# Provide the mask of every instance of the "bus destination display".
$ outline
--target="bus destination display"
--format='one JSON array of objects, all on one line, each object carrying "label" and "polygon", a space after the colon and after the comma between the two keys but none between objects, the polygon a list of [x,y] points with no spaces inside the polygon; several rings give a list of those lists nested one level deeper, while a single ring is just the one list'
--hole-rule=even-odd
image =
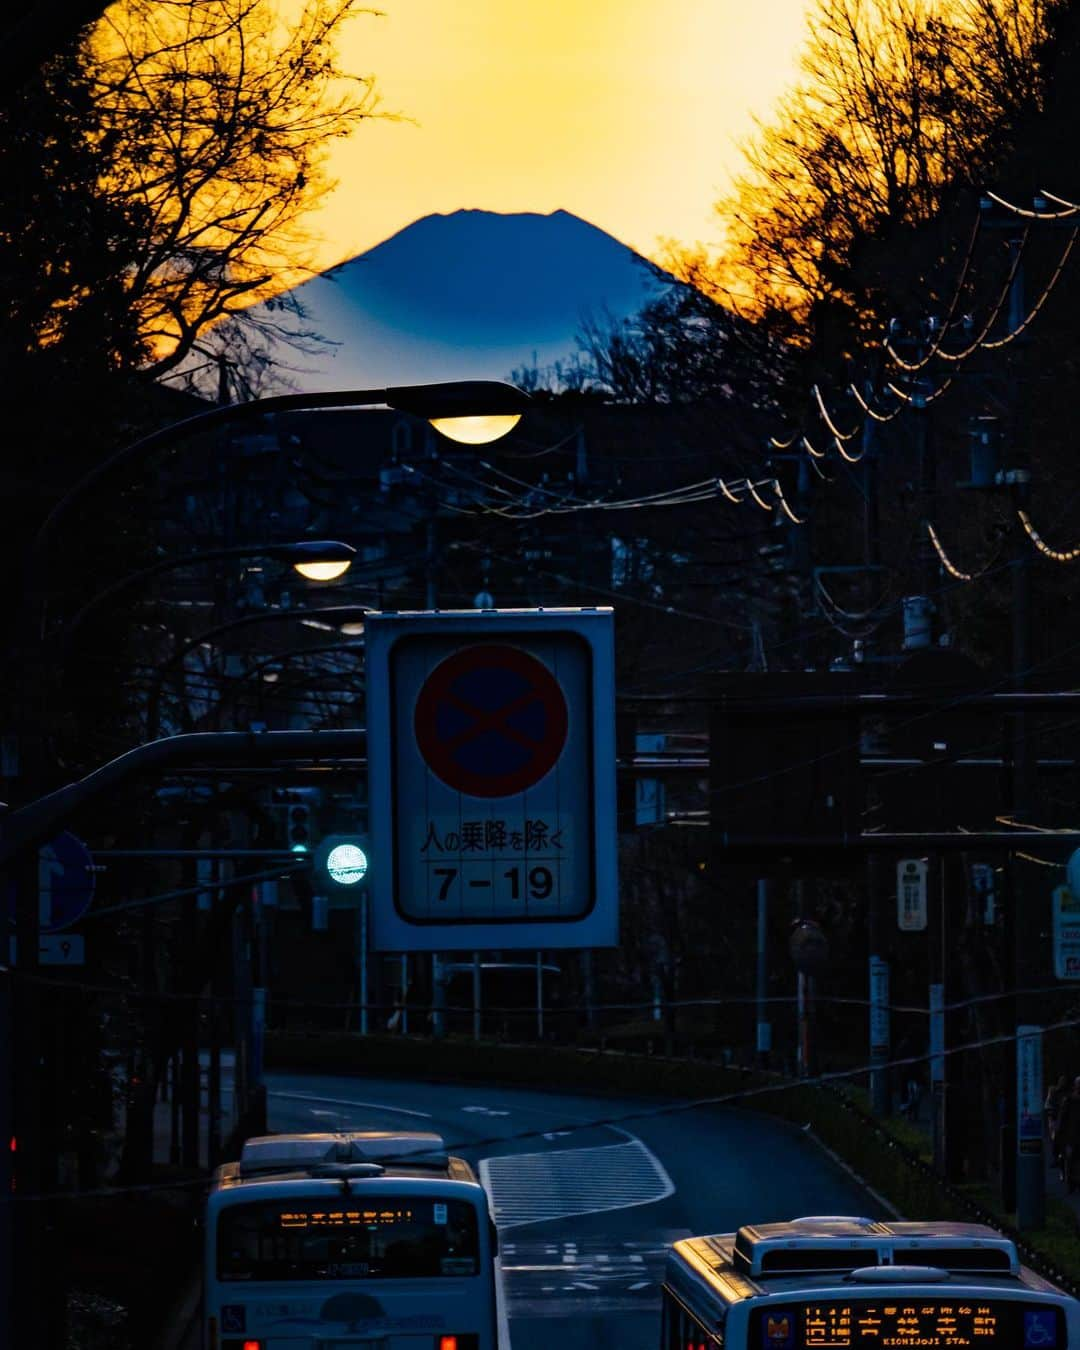
[{"label": "bus destination display", "polygon": [[832,1301],[761,1311],[761,1350],[858,1350],[873,1346],[885,1350],[918,1350],[922,1348],[983,1346],[990,1350],[1064,1350],[1064,1338],[1057,1309],[1000,1301],[891,1299],[875,1301]]}]

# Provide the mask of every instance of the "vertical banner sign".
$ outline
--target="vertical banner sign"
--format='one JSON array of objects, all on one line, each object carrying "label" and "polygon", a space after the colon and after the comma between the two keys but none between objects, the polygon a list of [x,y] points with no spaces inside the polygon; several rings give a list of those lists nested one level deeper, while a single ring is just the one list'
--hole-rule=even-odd
[{"label": "vertical banner sign", "polygon": [[885,1062],[888,1058],[890,1038],[889,995],[889,964],[879,957],[871,957],[869,964],[870,1008],[870,1044],[871,1058],[876,1062]]},{"label": "vertical banner sign", "polygon": [[970,868],[971,884],[975,906],[980,913],[982,921],[987,926],[995,924],[996,918],[995,874],[993,866],[988,863],[973,863]]},{"label": "vertical banner sign", "polygon": [[1062,980],[1080,980],[1080,900],[1068,886],[1059,886],[1053,892],[1052,898],[1053,912],[1053,945],[1055,978]]},{"label": "vertical banner sign", "polygon": [[597,610],[506,610],[371,614],[366,622],[373,949],[382,951],[528,949],[608,946],[617,941],[612,612]]},{"label": "vertical banner sign", "polygon": [[943,984],[930,984],[929,989],[929,1031],[930,1075],[932,1088],[944,1083],[945,1075],[945,1063],[944,1058],[945,1036],[944,989]]},{"label": "vertical banner sign", "polygon": [[927,929],[927,889],[928,863],[926,859],[906,859],[897,863],[897,888],[898,926],[901,931],[919,931]]},{"label": "vertical banner sign", "polygon": [[1041,1151],[1043,1133],[1042,1040],[1042,1027],[1031,1025],[1017,1026],[1016,1060],[1017,1066],[1017,1133],[1018,1149],[1022,1154]]}]

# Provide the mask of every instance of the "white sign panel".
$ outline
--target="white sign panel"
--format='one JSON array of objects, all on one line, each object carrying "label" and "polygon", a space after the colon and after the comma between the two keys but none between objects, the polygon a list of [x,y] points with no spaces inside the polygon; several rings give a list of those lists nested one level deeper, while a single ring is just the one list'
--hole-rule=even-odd
[{"label": "white sign panel", "polygon": [[901,931],[921,931],[927,928],[927,887],[928,863],[926,859],[908,859],[898,862],[896,875],[897,887],[898,925]]},{"label": "white sign panel", "polygon": [[1017,1135],[1019,1148],[1024,1151],[1025,1142],[1029,1147],[1040,1144],[1043,1136],[1042,1041],[1042,1028],[1032,1025],[1017,1026],[1016,1054],[1017,1074]]},{"label": "white sign panel", "polygon": [[870,1008],[870,1043],[872,1056],[882,1055],[887,1056],[890,1038],[889,979],[889,964],[879,957],[871,957],[869,964]]},{"label": "white sign panel", "polygon": [[39,965],[83,965],[85,961],[84,937],[80,934],[64,933],[60,934],[41,935],[39,939]]},{"label": "white sign panel", "polygon": [[1055,978],[1063,980],[1080,980],[1080,900],[1068,886],[1059,886],[1054,890],[1052,898],[1053,908],[1053,945]]},{"label": "white sign panel", "polygon": [[374,949],[384,951],[518,949],[607,946],[617,942],[612,613],[608,610],[519,610],[370,614],[367,620],[368,752]]}]

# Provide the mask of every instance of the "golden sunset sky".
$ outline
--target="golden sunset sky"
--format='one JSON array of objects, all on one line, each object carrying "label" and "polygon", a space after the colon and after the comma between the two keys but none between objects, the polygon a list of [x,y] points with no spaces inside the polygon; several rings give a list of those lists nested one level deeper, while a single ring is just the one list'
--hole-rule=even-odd
[{"label": "golden sunset sky", "polygon": [[797,52],[805,32],[807,0],[382,0],[383,17],[357,16],[346,29],[340,50],[347,72],[376,75],[383,107],[415,122],[368,121],[334,149],[330,168],[341,186],[310,223],[321,236],[320,265],[327,266],[362,252],[424,215],[473,207],[502,212],[568,210],[644,253],[657,256],[662,236],[686,243],[715,240],[719,231],[709,209],[739,167],[738,141],[752,130],[752,116],[767,117],[777,96],[796,73]]}]

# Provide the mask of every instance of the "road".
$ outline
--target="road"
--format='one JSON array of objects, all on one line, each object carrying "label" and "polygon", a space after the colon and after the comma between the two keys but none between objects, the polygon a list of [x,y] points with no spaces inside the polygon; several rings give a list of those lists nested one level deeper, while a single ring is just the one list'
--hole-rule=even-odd
[{"label": "road", "polygon": [[[621,1350],[658,1350],[659,1291],[666,1245],[687,1235],[731,1230],[744,1222],[777,1220],[813,1213],[856,1213],[882,1216],[881,1208],[801,1130],[752,1112],[718,1107],[657,1116],[657,1100],[582,1096],[512,1089],[321,1075],[276,1073],[268,1075],[270,1129],[277,1131],[350,1128],[420,1128],[438,1131],[453,1149],[477,1165],[492,1197],[499,1226],[513,1350],[580,1350],[616,1346]],[[643,1115],[615,1126],[589,1123],[641,1111]]]}]

